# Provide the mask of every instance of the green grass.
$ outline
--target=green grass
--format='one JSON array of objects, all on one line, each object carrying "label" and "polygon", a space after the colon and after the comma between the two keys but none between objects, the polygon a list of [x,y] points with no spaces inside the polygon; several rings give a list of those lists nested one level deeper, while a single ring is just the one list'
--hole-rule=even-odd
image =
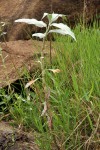
[{"label": "green grass", "polygon": [[[72,41],[70,37],[60,36],[55,36],[56,40],[54,45],[55,53],[55,57],[53,58],[53,62],[52,69],[60,69],[62,72],[54,74],[51,72],[46,70],[46,83],[49,88],[50,92],[49,105],[49,113],[52,117],[52,130],[48,130],[47,117],[40,117],[43,109],[44,96],[42,87],[40,79],[29,89],[24,89],[23,85],[21,85],[21,92],[12,91],[8,92],[3,88],[0,92],[0,96],[2,101],[0,102],[1,112],[1,117],[8,113],[10,114],[8,120],[13,118],[13,124],[26,130],[35,132],[36,138],[36,142],[39,146],[41,150],[50,150],[54,149],[67,150],[79,150],[92,149],[96,150],[99,146],[99,139],[98,134],[100,118],[100,43],[100,32],[95,24],[93,27],[82,29],[78,26],[73,30],[76,36],[77,42]],[[34,70],[33,77],[37,78],[40,72],[39,68],[35,74]],[[25,78],[25,83],[27,80],[31,80],[31,76],[26,73]],[[51,69],[48,64],[46,66],[47,69]]]}]

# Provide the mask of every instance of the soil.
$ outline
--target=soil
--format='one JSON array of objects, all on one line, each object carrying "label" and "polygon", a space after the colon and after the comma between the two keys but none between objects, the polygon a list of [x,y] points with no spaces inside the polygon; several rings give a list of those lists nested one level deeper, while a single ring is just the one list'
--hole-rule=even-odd
[{"label": "soil", "polygon": [[34,136],[30,133],[24,132],[14,128],[7,123],[5,122],[0,122],[0,150],[39,150],[34,141]]},{"label": "soil", "polygon": [[[27,69],[27,71],[29,71],[37,65],[36,61],[37,55],[40,55],[40,51],[42,46],[42,42],[40,41],[34,41],[30,40],[26,41],[18,40],[20,41],[12,41],[4,43],[1,43],[2,53],[3,59],[3,61],[1,56],[0,58],[0,88],[5,87],[7,85],[9,85],[18,79],[20,79],[23,74],[24,74],[24,70]],[[48,50],[44,53],[48,53],[48,51],[49,49],[47,48],[49,44],[47,41],[45,49]],[[4,64],[3,62],[4,59]]]}]

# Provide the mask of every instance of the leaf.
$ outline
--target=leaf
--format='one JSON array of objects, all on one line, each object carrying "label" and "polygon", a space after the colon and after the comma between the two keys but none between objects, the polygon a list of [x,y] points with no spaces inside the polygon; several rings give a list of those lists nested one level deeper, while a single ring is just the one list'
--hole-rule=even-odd
[{"label": "leaf", "polygon": [[36,82],[39,78],[37,78],[37,79],[29,81],[25,86],[25,88],[27,88]]},{"label": "leaf", "polygon": [[59,69],[47,69],[53,72],[54,73],[60,73],[62,71]]},{"label": "leaf", "polygon": [[66,15],[60,14],[54,14],[53,12],[52,16],[51,21],[52,22],[56,21],[59,17],[62,17]]},{"label": "leaf", "polygon": [[60,17],[66,16],[62,14],[58,14],[52,13],[53,14],[46,13],[45,12],[42,18],[42,19],[47,16],[49,20],[50,23],[51,21],[51,23],[55,21]]},{"label": "leaf", "polygon": [[44,13],[42,19],[46,17],[48,14],[49,13]]},{"label": "leaf", "polygon": [[36,33],[31,35],[34,37],[35,36],[41,38],[41,39],[45,37],[47,35],[44,33],[45,34],[41,33]]},{"label": "leaf", "polygon": [[71,30],[70,32],[66,30],[58,29],[53,29],[55,30],[50,30],[49,33],[58,33],[64,35],[69,35],[73,38],[74,38],[75,41],[76,39],[74,34]]},{"label": "leaf", "polygon": [[25,18],[21,19],[15,20],[15,22],[19,22],[23,23],[32,24],[38,27],[42,27],[40,28],[45,27],[47,26],[43,21],[39,21],[35,19],[23,19]]},{"label": "leaf", "polygon": [[[71,29],[66,25],[62,23],[52,23],[51,26],[57,27],[57,28],[60,28],[61,30],[56,30],[56,33],[60,33],[60,34],[66,35],[66,34],[70,35],[71,37],[74,38],[74,40],[76,40],[74,33],[71,31]],[[63,30],[63,31],[60,31]],[[63,31],[65,31],[63,32]],[[52,31],[52,30],[51,30]],[[64,34],[65,33],[65,34]]]},{"label": "leaf", "polygon": [[63,30],[71,31],[71,29],[66,25],[62,23],[53,23],[50,25],[58,28],[59,28]]}]

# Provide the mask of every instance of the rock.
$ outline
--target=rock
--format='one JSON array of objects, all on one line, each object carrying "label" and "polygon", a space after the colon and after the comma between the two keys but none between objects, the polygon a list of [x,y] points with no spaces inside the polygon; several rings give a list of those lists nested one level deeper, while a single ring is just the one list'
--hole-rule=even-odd
[{"label": "rock", "polygon": [[[10,41],[11,40],[30,39],[31,32],[32,33],[39,31],[40,30],[30,25],[28,25],[20,23],[14,23],[14,20],[21,18],[35,18],[39,20],[40,20],[44,12],[52,13],[50,12],[61,13],[67,15],[68,23],[69,21],[71,25],[75,24],[79,19],[79,18],[83,16],[83,12],[85,12],[84,18],[85,18],[88,23],[95,15],[100,13],[100,9],[99,0],[16,0],[18,1],[12,0],[0,0],[0,22],[2,21],[7,23],[7,24],[5,28],[6,33],[7,31],[6,40]],[[85,4],[83,3],[86,2]]]}]

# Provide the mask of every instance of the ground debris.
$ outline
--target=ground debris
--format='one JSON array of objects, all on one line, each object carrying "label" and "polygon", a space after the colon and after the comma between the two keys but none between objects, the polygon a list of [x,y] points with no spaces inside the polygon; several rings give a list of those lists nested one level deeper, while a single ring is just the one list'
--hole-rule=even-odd
[{"label": "ground debris", "polygon": [[28,133],[20,131],[20,133],[17,129],[13,129],[8,123],[2,122],[0,124],[0,150],[38,150],[38,148],[34,142],[34,138],[33,135],[31,135]]}]

